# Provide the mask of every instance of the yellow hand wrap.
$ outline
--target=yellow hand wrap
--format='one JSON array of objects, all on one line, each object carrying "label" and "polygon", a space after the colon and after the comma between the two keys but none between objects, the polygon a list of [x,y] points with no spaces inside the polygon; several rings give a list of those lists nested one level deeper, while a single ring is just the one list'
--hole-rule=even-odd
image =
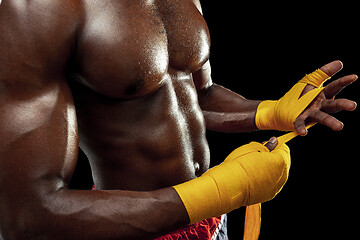
[{"label": "yellow hand wrap", "polygon": [[[262,130],[269,129],[287,131],[291,131],[295,129],[293,124],[298,116],[302,113],[324,88],[322,86],[325,81],[329,79],[329,76],[320,69],[308,75],[307,75],[296,84],[294,85],[292,89],[288,92],[280,99],[276,101],[267,100],[260,103],[257,110],[255,121],[257,127]],[[304,95],[300,97],[303,91],[307,84],[311,84],[316,88],[308,92]]]},{"label": "yellow hand wrap", "polygon": [[227,157],[223,163],[209,170],[200,177],[174,187],[182,200],[185,206],[192,224],[207,218],[214,217],[227,213],[242,206],[250,205],[267,201],[275,197],[282,188],[287,180],[290,166],[290,149],[284,144],[280,145],[271,152],[262,144],[255,142],[250,143],[235,150]]}]

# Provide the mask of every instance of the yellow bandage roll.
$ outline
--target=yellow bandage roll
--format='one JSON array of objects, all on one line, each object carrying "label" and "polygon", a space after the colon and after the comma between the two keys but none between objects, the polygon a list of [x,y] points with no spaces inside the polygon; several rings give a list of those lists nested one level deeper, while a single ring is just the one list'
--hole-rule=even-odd
[{"label": "yellow bandage roll", "polygon": [[[269,100],[261,102],[258,107],[255,119],[256,126],[260,129],[264,130],[269,129],[285,131],[291,131],[295,130],[293,123],[294,123],[296,119],[309,105],[318,95],[323,89],[322,84],[330,77],[319,69],[311,74],[307,75],[296,84],[295,84],[291,90],[284,95],[281,99],[274,101]],[[303,91],[307,84],[311,84],[316,88],[308,92],[302,96],[301,95]]]},{"label": "yellow bandage roll", "polygon": [[257,142],[253,142],[235,150],[227,157],[223,163],[209,170],[200,177],[174,187],[182,200],[187,210],[191,223],[192,224],[207,218],[214,217],[227,213],[242,206],[250,205],[267,201],[275,197],[282,188],[288,177],[290,165],[290,149],[284,144],[280,145],[271,152],[263,145]]}]

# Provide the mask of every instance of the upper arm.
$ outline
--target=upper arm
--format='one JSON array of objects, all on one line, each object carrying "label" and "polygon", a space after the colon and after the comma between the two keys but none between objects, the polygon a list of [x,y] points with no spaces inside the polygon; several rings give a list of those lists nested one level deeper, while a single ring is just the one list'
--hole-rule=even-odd
[{"label": "upper arm", "polygon": [[[201,68],[192,74],[195,87],[199,94],[199,98],[201,98],[202,93],[207,91],[213,84],[211,76],[211,67],[210,60],[207,60],[202,66]],[[203,14],[201,5],[200,0],[192,0],[198,9],[201,14]]]},{"label": "upper arm", "polygon": [[[9,209],[26,208],[26,205],[35,204],[34,196],[40,195],[34,192],[42,190],[47,191],[61,187],[69,176],[74,167],[77,151],[77,140],[76,117],[71,92],[66,82],[65,73],[66,64],[71,54],[71,45],[73,41],[74,26],[67,23],[67,16],[61,14],[58,8],[62,7],[57,0],[51,1],[35,0],[31,1],[21,0],[4,0],[0,6],[0,118],[0,212],[2,220],[0,228],[12,222],[4,213],[4,205]],[[62,20],[56,21],[60,16]]]},{"label": "upper arm", "polygon": [[211,72],[211,67],[209,59],[200,69],[192,74],[194,83],[196,88],[198,92],[205,90],[212,86],[213,82],[212,83]]}]

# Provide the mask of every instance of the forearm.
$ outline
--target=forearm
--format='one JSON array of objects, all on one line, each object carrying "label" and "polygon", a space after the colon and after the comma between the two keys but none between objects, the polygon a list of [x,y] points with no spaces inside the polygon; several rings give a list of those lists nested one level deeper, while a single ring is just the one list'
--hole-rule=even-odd
[{"label": "forearm", "polygon": [[[24,212],[31,211],[31,215],[23,215],[24,229],[17,229],[18,238],[24,239],[31,238],[62,239],[94,239],[98,240],[105,239],[152,239],[158,236],[186,225],[189,221],[186,211],[180,199],[175,191],[171,188],[167,188],[161,190],[150,192],[106,191],[77,191],[65,189],[60,190],[55,193],[42,197],[41,204],[33,204],[30,209],[25,209]],[[22,236],[24,232],[28,236]]]},{"label": "forearm", "polygon": [[240,95],[229,90],[221,86],[213,84],[211,86],[199,92],[199,102],[205,118],[207,129],[222,132],[244,132],[257,130],[255,123],[255,117],[257,108],[261,101],[250,100],[246,99]]}]

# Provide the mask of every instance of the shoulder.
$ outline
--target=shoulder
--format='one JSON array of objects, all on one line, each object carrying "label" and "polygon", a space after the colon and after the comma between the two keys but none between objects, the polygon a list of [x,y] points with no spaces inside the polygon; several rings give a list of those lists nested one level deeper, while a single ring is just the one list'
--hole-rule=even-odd
[{"label": "shoulder", "polygon": [[3,0],[0,6],[0,24],[12,23],[11,25],[15,24],[15,26],[20,25],[24,27],[28,27],[30,25],[40,27],[44,27],[54,25],[63,24],[74,24],[75,21],[79,21],[81,19],[82,9],[82,0],[10,0]]},{"label": "shoulder", "polygon": [[[82,0],[2,0],[0,7],[0,11],[1,15],[7,14],[15,14],[25,16],[25,15],[34,17],[35,16],[42,17],[40,16],[54,17],[65,14],[70,15],[75,13],[76,11],[81,9],[82,4]],[[51,13],[52,15],[48,15]]]},{"label": "shoulder", "polygon": [[58,64],[64,65],[76,41],[76,34],[77,30],[81,24],[81,0],[2,0],[0,7],[0,31],[2,35],[0,39],[0,52],[2,52],[2,56],[0,56],[0,66],[12,62],[21,65],[20,61],[29,61],[35,64],[43,65],[50,64],[54,66]]},{"label": "shoulder", "polygon": [[81,0],[3,0],[0,6],[0,28],[5,31],[8,30],[13,32],[17,30],[20,31],[25,31],[28,33],[35,32],[38,34],[45,32],[49,33],[61,30],[66,30],[74,26],[81,21],[81,17],[82,13],[81,8]]}]

